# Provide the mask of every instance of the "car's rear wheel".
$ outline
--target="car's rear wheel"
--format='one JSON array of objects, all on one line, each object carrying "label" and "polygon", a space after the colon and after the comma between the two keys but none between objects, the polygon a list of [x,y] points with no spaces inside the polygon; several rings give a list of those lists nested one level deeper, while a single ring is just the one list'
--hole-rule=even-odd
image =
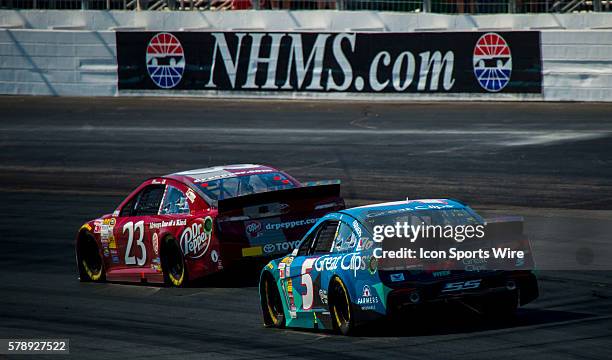
[{"label": "car's rear wheel", "polygon": [[163,255],[161,260],[165,283],[170,286],[181,287],[187,283],[187,272],[183,254],[175,239],[167,238],[163,244],[161,254]]},{"label": "car's rear wheel", "polygon": [[80,237],[77,248],[78,254],[77,258],[78,262],[80,279],[82,282],[99,281],[103,281],[105,278],[103,260],[96,242],[94,238],[89,234],[85,233]]},{"label": "car's rear wheel", "polygon": [[282,302],[279,291],[273,279],[270,275],[264,277],[261,287],[261,303],[264,322],[265,326],[272,327],[283,328],[285,325],[285,317]]},{"label": "car's rear wheel", "polygon": [[352,310],[351,303],[346,287],[340,278],[334,277],[330,285],[331,292],[330,303],[330,311],[332,318],[334,329],[344,335],[349,335],[354,332],[354,315]]}]

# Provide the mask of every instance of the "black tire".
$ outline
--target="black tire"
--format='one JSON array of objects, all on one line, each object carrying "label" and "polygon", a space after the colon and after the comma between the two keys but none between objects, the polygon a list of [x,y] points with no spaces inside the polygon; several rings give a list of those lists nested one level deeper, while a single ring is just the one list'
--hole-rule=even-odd
[{"label": "black tire", "polygon": [[167,237],[163,243],[161,251],[161,261],[164,278],[166,285],[176,287],[184,287],[188,281],[188,275],[183,254],[176,240]]},{"label": "black tire", "polygon": [[283,306],[279,291],[271,275],[264,276],[260,290],[262,312],[265,326],[268,327],[285,328],[285,318]]},{"label": "black tire", "polygon": [[351,335],[354,331],[355,325],[354,312],[353,314],[350,298],[347,289],[340,278],[333,277],[330,286],[331,294],[329,307],[334,329],[343,335]]},{"label": "black tire", "polygon": [[81,282],[101,282],[105,280],[104,263],[97,244],[93,236],[88,233],[83,233],[79,239],[77,249],[77,257],[80,279]]}]

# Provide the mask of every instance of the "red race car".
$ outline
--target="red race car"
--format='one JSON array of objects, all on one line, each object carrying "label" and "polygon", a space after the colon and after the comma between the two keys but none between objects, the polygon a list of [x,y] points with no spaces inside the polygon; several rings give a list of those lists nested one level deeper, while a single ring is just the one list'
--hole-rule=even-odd
[{"label": "red race car", "polygon": [[81,281],[108,281],[163,283],[180,286],[190,281],[219,271],[246,257],[277,257],[290,252],[310,227],[324,214],[345,208],[344,201],[340,196],[340,181],[322,181],[302,184],[286,173],[267,166],[255,165],[229,165],[181,172],[147,180],[134,190],[112,213],[86,223],[78,231],[75,248],[78,268]]}]

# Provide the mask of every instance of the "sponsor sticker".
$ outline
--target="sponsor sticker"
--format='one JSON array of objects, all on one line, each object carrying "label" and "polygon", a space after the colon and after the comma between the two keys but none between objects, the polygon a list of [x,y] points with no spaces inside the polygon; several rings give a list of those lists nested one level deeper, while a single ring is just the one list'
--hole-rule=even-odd
[{"label": "sponsor sticker", "polygon": [[279,277],[280,279],[284,279],[285,277],[285,270],[286,264],[281,262],[278,266],[279,273]]},{"label": "sponsor sticker", "polygon": [[171,219],[173,220],[150,223],[149,225],[149,229],[158,229],[166,227],[184,226],[188,224],[186,219]]},{"label": "sponsor sticker", "polygon": [[320,289],[319,292],[319,296],[323,304],[327,304],[328,302],[328,295],[326,290]]},{"label": "sponsor sticker", "polygon": [[117,245],[116,240],[113,234],[108,237],[108,245],[110,249],[117,249]]},{"label": "sponsor sticker", "polygon": [[266,224],[265,229],[268,230],[273,230],[292,229],[296,227],[306,226],[307,225],[311,225],[317,222],[318,218],[309,218],[311,219],[306,219],[296,220],[278,223],[270,223]]},{"label": "sponsor sticker", "polygon": [[260,222],[256,220],[252,221],[250,221],[246,223],[245,224],[245,230],[247,234],[250,238],[254,238],[258,237],[261,233],[262,227]]},{"label": "sponsor sticker", "polygon": [[350,254],[331,256],[325,255],[316,259],[314,265],[315,270],[320,272],[323,271],[335,271],[338,267],[345,271],[352,271],[354,276],[357,276],[357,272],[363,270],[367,270],[368,257],[357,253],[348,253]]},{"label": "sponsor sticker", "polygon": [[94,221],[94,225],[93,230],[94,233],[100,233],[101,231],[102,220],[98,219]]},{"label": "sponsor sticker", "polygon": [[394,273],[396,274],[391,274],[390,277],[391,282],[398,282],[403,281],[405,280],[404,275],[403,273]]},{"label": "sponsor sticker", "polygon": [[188,257],[195,259],[202,257],[207,252],[212,236],[212,218],[209,216],[204,219],[197,219],[184,229],[180,237],[180,243],[183,253]]},{"label": "sponsor sticker", "polygon": [[432,273],[433,277],[442,277],[450,275],[450,271],[448,270],[444,270],[440,271],[435,271]]},{"label": "sponsor sticker", "polygon": [[363,288],[361,296],[357,300],[357,304],[361,306],[362,309],[367,310],[371,310],[375,309],[375,305],[379,303],[380,301],[378,297],[372,293],[370,286],[366,284]]},{"label": "sponsor sticker", "polygon": [[193,190],[189,189],[188,189],[186,193],[186,196],[192,204],[195,200],[196,196]]},{"label": "sponsor sticker", "polygon": [[256,256],[262,255],[262,247],[260,246],[255,246],[253,247],[243,248],[242,251],[242,255],[243,257]]},{"label": "sponsor sticker", "polygon": [[284,252],[286,253],[292,250],[299,244],[300,240],[294,240],[296,241],[291,241],[275,243],[267,244],[263,247],[264,252],[267,254],[275,253],[280,252]]},{"label": "sponsor sticker", "polygon": [[274,244],[266,244],[263,248],[264,252],[267,253],[271,253],[275,251],[276,247],[275,248]]},{"label": "sponsor sticker", "polygon": [[152,244],[153,250],[155,255],[159,255],[159,238],[157,233],[153,233],[152,238]]}]

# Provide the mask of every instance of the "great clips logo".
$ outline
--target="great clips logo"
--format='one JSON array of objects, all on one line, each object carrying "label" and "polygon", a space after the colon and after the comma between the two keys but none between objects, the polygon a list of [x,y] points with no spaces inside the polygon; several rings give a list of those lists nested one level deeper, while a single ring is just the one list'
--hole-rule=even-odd
[{"label": "great clips logo", "polygon": [[185,64],[184,50],[178,39],[173,35],[169,33],[159,33],[152,38],[147,46],[146,55],[146,64],[148,73],[151,79],[158,87],[166,89],[175,87],[180,81],[183,75]]}]

